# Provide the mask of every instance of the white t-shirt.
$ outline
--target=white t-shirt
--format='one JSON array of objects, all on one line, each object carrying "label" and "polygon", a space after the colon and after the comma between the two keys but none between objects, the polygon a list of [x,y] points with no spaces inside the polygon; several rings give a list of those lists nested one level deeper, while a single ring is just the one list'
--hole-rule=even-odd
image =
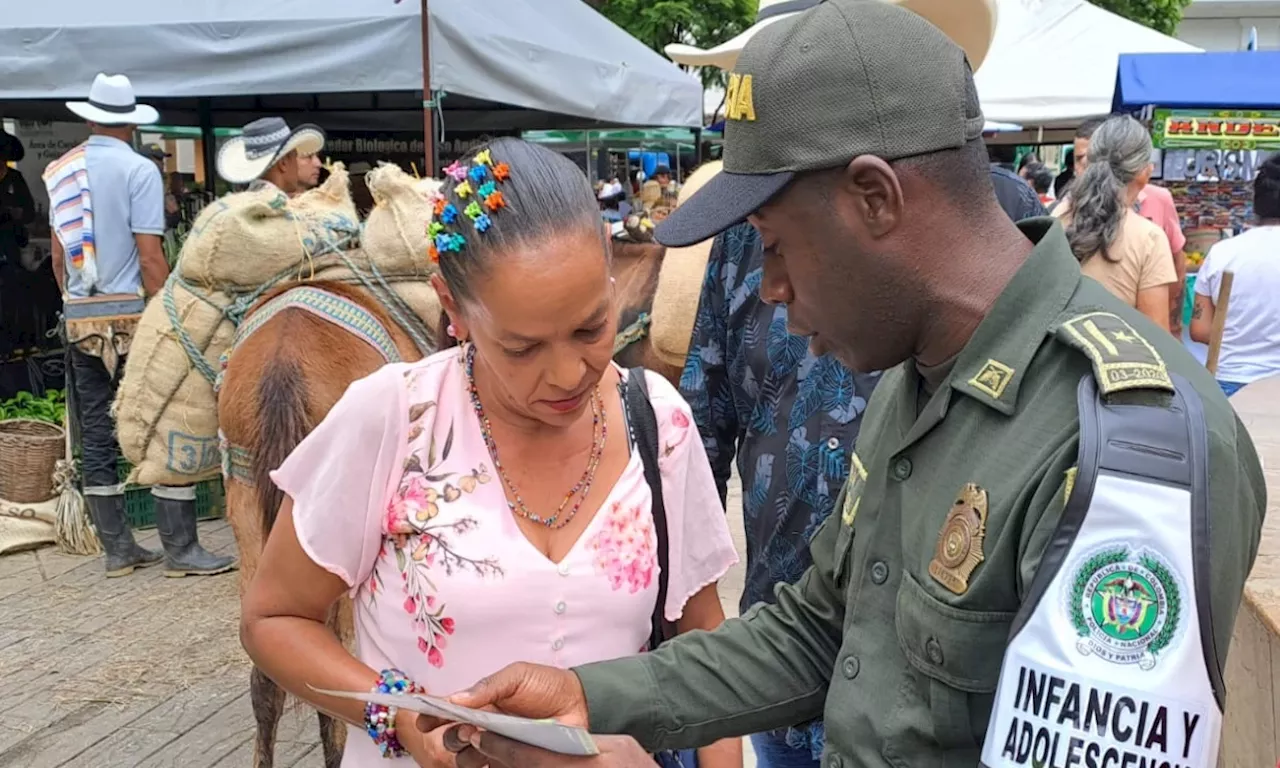
[{"label": "white t-shirt", "polygon": [[1211,248],[1198,273],[1195,292],[1216,302],[1223,272],[1232,271],[1234,275],[1216,377],[1221,380],[1238,383],[1247,383],[1280,373],[1280,226],[1266,226],[1251,229],[1235,237],[1220,241]]}]

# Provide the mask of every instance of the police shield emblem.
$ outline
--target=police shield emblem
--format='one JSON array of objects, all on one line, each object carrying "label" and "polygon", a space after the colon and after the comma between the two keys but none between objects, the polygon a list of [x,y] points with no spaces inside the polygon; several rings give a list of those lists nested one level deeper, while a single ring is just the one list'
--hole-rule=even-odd
[{"label": "police shield emblem", "polygon": [[988,496],[986,490],[973,483],[967,483],[961,491],[948,514],[939,535],[934,556],[929,566],[929,573],[938,583],[955,594],[963,594],[967,591],[971,574],[984,559],[983,546],[988,508]]}]

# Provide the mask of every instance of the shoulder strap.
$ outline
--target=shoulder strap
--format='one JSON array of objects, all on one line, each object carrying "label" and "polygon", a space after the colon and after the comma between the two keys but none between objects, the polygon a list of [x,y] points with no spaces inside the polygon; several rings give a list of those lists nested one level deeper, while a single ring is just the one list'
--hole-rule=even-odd
[{"label": "shoulder strap", "polygon": [[659,567],[658,592],[652,619],[649,648],[654,649],[675,634],[673,625],[665,619],[664,610],[668,588],[669,566],[669,539],[662,485],[658,463],[658,430],[656,417],[649,396],[643,367],[637,367],[629,370],[624,392],[624,400],[635,442],[643,464],[644,474],[652,496],[652,514],[657,540],[657,555]]},{"label": "shoulder strap", "polygon": [[1091,361],[1098,391],[1105,397],[1127,390],[1146,390],[1173,393],[1174,385],[1164,361],[1153,345],[1125,320],[1112,312],[1092,311],[1069,317],[1056,328],[1056,335],[1060,340],[1085,355]]},{"label": "shoulder strap", "polygon": [[[1191,529],[1194,588],[1204,662],[1219,706],[1225,706],[1225,687],[1212,630],[1212,603],[1210,589],[1208,484],[1208,444],[1206,418],[1202,401],[1190,382],[1178,374],[1166,374],[1173,395],[1161,403],[1131,404],[1109,402],[1105,393],[1106,377],[1096,374],[1083,376],[1076,391],[1080,425],[1077,471],[1069,488],[1066,505],[1021,609],[1014,620],[1011,637],[1019,632],[1061,568],[1087,516],[1099,471],[1186,488],[1191,494]],[[1151,390],[1165,391],[1161,381],[1150,385]]]}]

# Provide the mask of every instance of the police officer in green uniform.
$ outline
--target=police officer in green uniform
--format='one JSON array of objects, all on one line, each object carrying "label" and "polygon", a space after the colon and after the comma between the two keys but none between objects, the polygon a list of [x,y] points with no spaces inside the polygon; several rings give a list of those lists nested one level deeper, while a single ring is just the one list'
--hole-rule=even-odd
[{"label": "police officer in green uniform", "polygon": [[[744,49],[728,87],[725,170],[658,227],[658,239],[674,247],[700,241],[749,216],[768,250],[761,296],[788,305],[791,328],[856,370],[888,369],[867,410],[842,501],[811,542],[814,564],[797,583],[779,586],[777,605],[759,606],[713,632],[685,634],[654,652],[566,671],[530,665],[509,666],[454,701],[586,726],[598,737],[601,754],[587,759],[555,755],[468,727],[419,721],[456,754],[457,766],[643,766],[656,749],[690,747],[823,717],[827,725],[825,767],[1064,766],[1214,765],[1222,706],[1221,678],[1241,593],[1258,545],[1266,498],[1261,469],[1248,435],[1209,374],[1171,337],[1082,275],[1060,226],[1047,218],[1011,224],[991,193],[977,94],[963,52],[928,22],[887,2],[832,0],[761,31]],[[1093,413],[1104,407],[1133,427],[1098,440]],[[1149,440],[1145,424],[1174,425]]]}]

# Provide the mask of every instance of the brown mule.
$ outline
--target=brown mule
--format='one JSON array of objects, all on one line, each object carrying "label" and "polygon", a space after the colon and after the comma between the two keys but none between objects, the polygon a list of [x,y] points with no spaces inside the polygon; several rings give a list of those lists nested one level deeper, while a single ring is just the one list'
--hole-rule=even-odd
[{"label": "brown mule", "polygon": [[[305,310],[285,308],[268,320],[234,349],[222,378],[218,402],[219,424],[226,442],[238,449],[248,465],[225,478],[227,513],[239,550],[242,595],[254,575],[265,539],[273,524],[284,495],[268,477],[324,417],[351,383],[376,371],[387,362],[372,346],[345,330]],[[253,768],[273,767],[277,725],[285,705],[285,692],[256,667],[251,671],[250,696],[257,727]],[[306,284],[349,301],[371,313],[390,335],[403,361],[413,361],[423,357],[413,342],[369,293],[344,283],[314,282]],[[347,732],[343,724],[323,714],[318,715],[326,768],[339,768]],[[353,640],[352,606],[346,596],[336,604],[327,624],[349,648]],[[254,309],[260,310],[268,300],[297,286],[285,286],[267,295]]]},{"label": "brown mule", "polygon": [[639,243],[614,241],[612,245],[612,271],[619,302],[619,330],[614,357],[615,361],[624,368],[641,366],[660,374],[677,387],[683,369],[665,362],[654,352],[646,318],[653,313],[653,303],[659,275],[666,249],[657,243]]}]

